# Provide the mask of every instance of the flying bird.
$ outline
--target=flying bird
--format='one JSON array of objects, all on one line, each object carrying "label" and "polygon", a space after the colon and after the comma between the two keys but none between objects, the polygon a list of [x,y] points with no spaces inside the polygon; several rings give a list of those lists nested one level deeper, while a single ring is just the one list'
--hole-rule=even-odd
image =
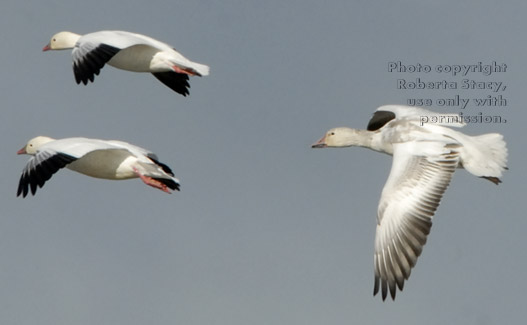
[{"label": "flying bird", "polygon": [[189,60],[169,45],[144,35],[123,31],[102,31],[81,35],[66,31],[53,35],[49,43],[44,47],[42,51],[72,49],[73,69],[76,82],[86,85],[89,81],[93,82],[95,77],[106,63],[116,68],[136,72],[150,72],[159,80],[174,91],[184,96],[188,95],[190,86],[188,82],[190,76],[205,76],[209,74],[209,67]]},{"label": "flying bird", "polygon": [[388,292],[395,299],[397,288],[401,291],[425,244],[432,225],[432,219],[443,195],[450,182],[456,168],[463,168],[472,174],[498,184],[504,170],[506,170],[507,152],[506,144],[501,134],[492,133],[475,136],[467,135],[448,127],[461,127],[465,124],[460,115],[436,113],[422,108],[396,105],[386,105],[378,108],[371,119],[366,130],[361,130],[344,127],[331,129],[317,142],[311,146],[314,148],[359,146],[367,148],[393,156],[391,171],[382,192],[377,212],[377,222],[374,253],[374,296],[381,290],[382,300],[386,299]]},{"label": "flying bird", "polygon": [[56,140],[46,136],[39,136],[30,140],[17,154],[27,154],[32,156],[23,170],[17,192],[17,196],[27,197],[29,189],[34,196],[38,187],[42,187],[47,180],[60,169],[64,167],[91,177],[114,180],[118,180],[134,178],[139,178],[146,184],[168,193],[172,190],[179,190],[180,186],[179,181],[168,166],[160,162],[155,154],[147,150],[125,142],[113,140],[104,140],[84,138],[68,138]]}]

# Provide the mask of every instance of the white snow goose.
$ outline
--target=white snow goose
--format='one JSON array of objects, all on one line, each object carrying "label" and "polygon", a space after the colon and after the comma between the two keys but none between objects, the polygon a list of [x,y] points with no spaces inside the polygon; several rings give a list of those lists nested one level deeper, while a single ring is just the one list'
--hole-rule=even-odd
[{"label": "white snow goose", "polygon": [[502,135],[495,133],[472,136],[467,135],[446,126],[460,127],[464,125],[463,120],[459,115],[435,113],[422,108],[394,105],[380,106],[372,117],[366,131],[342,127],[331,129],[319,141],[312,145],[313,148],[358,146],[393,155],[391,171],[382,192],[378,208],[374,260],[374,296],[381,290],[384,301],[389,290],[392,299],[395,299],[397,288],[403,289],[404,281],[408,279],[425,244],[432,225],[432,218],[449,183],[456,168],[463,168],[473,175],[487,179],[496,184],[501,183],[500,178],[506,169],[507,149]]},{"label": "white snow goose", "polygon": [[155,154],[147,150],[125,142],[112,140],[104,140],[84,138],[68,138],[56,140],[45,136],[39,136],[30,140],[17,154],[28,154],[33,156],[23,170],[16,195],[26,197],[30,189],[34,196],[38,187],[42,187],[47,180],[60,169],[64,167],[92,177],[105,179],[116,180],[139,178],[146,184],[170,194],[170,189],[179,191],[179,180],[175,178],[170,168],[164,164],[159,162]]},{"label": "white snow goose", "polygon": [[102,31],[81,35],[66,31],[62,31],[54,35],[49,43],[44,47],[42,51],[72,49],[74,75],[77,84],[92,82],[106,63],[114,67],[125,70],[137,72],[150,72],[159,80],[174,91],[184,96],[188,95],[190,86],[188,82],[189,76],[205,76],[209,74],[209,66],[190,61],[172,47],[164,43],[144,35],[123,31]]}]

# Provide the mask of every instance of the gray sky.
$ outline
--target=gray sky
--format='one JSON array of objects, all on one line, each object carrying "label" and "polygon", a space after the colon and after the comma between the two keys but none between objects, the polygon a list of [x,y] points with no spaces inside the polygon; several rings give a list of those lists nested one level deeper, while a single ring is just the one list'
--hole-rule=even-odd
[{"label": "gray sky", "polygon": [[[0,12],[2,79],[1,159],[0,216],[0,322],[6,324],[378,324],[383,322],[413,324],[514,324],[525,320],[526,220],[521,204],[525,197],[525,133],[526,108],[522,105],[527,87],[525,35],[527,4],[514,0],[498,6],[489,1],[249,1],[234,0],[208,1],[5,1]],[[463,129],[467,134],[502,132],[509,146],[509,169],[499,187],[458,170],[436,215],[429,240],[403,292],[391,303],[373,297],[373,246],[377,203],[391,164],[390,157],[363,149],[313,150],[309,146],[335,125],[364,128],[376,106],[405,103],[407,98],[483,97],[495,94],[487,90],[396,90],[397,78],[460,81],[466,77],[435,73],[422,74],[388,73],[388,61],[436,66],[446,64],[507,63],[507,72],[489,76],[473,73],[467,79],[504,82],[507,107],[467,107],[463,112],[504,116],[506,124],[471,124]],[[136,180],[114,182],[90,178],[67,170],[59,171],[33,198],[15,198],[19,175],[28,158],[14,153],[36,134],[58,138],[76,136],[124,140],[155,151],[182,182],[182,191],[169,196]],[[119,29],[142,33],[171,44],[191,60],[211,65],[211,76],[191,79],[191,97],[180,97],[148,74],[136,74],[105,67],[92,85],[78,87],[73,80],[70,51],[41,53],[41,49],[57,31],[68,30],[82,34],[105,29]],[[460,108],[433,107],[438,112],[460,112]]]}]

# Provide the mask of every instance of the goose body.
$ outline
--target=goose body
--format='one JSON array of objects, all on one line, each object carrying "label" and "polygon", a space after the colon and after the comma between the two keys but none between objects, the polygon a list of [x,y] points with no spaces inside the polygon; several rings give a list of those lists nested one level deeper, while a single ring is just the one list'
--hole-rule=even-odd
[{"label": "goose body", "polygon": [[116,180],[139,178],[148,185],[168,193],[172,190],[179,190],[179,180],[175,178],[169,167],[159,162],[155,154],[147,150],[125,142],[113,140],[104,140],[84,138],[68,138],[56,140],[45,136],[39,136],[32,139],[21,149],[16,153],[21,154],[28,154],[33,156],[28,162],[23,170],[16,195],[25,197],[29,191],[34,195],[38,187],[42,187],[47,180],[60,169],[65,167],[72,170],[92,177],[105,179]]},{"label": "goose body", "polygon": [[136,72],[150,72],[159,80],[171,89],[184,96],[188,95],[190,86],[188,82],[189,76],[205,76],[209,74],[209,67],[189,60],[169,45],[144,35],[122,31],[102,31],[81,35],[70,32],[65,31],[54,34],[49,43],[44,47],[42,51],[72,49],[73,69],[76,82],[86,84],[93,81],[105,64],[124,70]]},{"label": "goose body", "polygon": [[[464,123],[460,117],[454,114],[441,114],[417,107],[394,105],[380,106],[372,117],[366,130],[360,130],[343,127],[331,129],[319,141],[311,146],[315,148],[360,146],[388,154],[393,156],[391,171],[382,192],[378,208],[374,260],[374,295],[381,291],[383,301],[389,293],[395,299],[397,288],[401,291],[426,242],[435,212],[456,168],[463,168],[473,175],[484,178],[496,184],[501,183],[500,178],[506,169],[507,149],[502,135],[495,133],[476,136],[469,136],[449,127],[462,127]],[[422,123],[426,118],[436,123]]]}]

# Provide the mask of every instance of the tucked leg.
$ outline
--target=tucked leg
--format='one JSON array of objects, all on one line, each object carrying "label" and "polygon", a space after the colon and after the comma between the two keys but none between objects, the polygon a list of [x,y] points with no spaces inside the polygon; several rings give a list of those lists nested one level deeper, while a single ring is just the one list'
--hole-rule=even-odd
[{"label": "tucked leg", "polygon": [[171,68],[175,71],[173,72],[179,73],[186,74],[190,76],[201,76],[197,73],[192,69],[187,69],[179,67],[175,65]]},{"label": "tucked leg", "polygon": [[165,192],[170,194],[171,193],[167,186],[164,184],[148,176],[142,175],[134,166],[133,170],[143,182],[148,185],[161,190]]}]

